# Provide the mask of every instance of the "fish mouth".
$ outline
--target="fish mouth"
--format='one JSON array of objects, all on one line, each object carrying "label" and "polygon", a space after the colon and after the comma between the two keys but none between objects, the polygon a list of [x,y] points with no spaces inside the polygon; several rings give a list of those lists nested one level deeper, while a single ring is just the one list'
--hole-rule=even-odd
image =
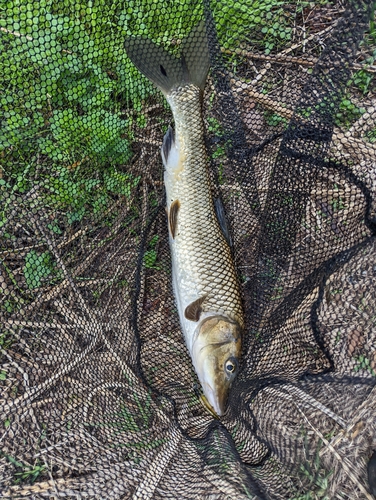
[{"label": "fish mouth", "polygon": [[206,403],[217,416],[223,416],[226,410],[226,406],[227,398],[215,391],[211,385],[207,383],[203,383],[203,387]]}]

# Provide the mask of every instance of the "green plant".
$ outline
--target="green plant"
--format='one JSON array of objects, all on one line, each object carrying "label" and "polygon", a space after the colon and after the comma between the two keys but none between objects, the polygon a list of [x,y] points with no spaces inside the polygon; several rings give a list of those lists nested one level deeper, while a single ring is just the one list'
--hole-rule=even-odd
[{"label": "green plant", "polygon": [[[322,468],[320,456],[320,452],[322,445],[322,441],[319,441],[316,446],[314,457],[308,459],[304,461],[300,465],[299,471],[304,483],[306,483],[305,492],[293,497],[291,500],[329,500],[330,498],[328,495],[329,479],[333,472],[325,470]],[[305,450],[307,450],[309,445],[308,444],[307,434],[302,429]]]},{"label": "green plant", "polygon": [[337,345],[341,339],[341,331],[338,331],[336,334],[335,341],[335,345]]},{"label": "green plant", "polygon": [[14,484],[17,484],[28,481],[34,483],[39,476],[44,473],[46,469],[46,465],[40,465],[38,459],[33,466],[26,465],[16,459],[10,455],[7,454],[0,451],[0,456],[4,457],[18,469],[22,469],[15,472],[15,477]]},{"label": "green plant", "polygon": [[270,300],[274,301],[275,300],[281,300],[279,299],[283,298],[283,293],[284,289],[283,286],[275,286],[273,290],[273,294],[270,299]]},{"label": "green plant", "polygon": [[342,100],[340,104],[339,109],[335,115],[335,123],[337,126],[349,128],[354,121],[360,118],[360,117],[365,111],[365,109],[359,107],[351,101],[350,96],[345,96]]},{"label": "green plant", "polygon": [[[114,197],[119,195],[123,196],[130,197],[132,190],[139,184],[140,177],[134,177],[129,174],[122,172],[119,168],[113,167],[108,168],[102,172],[92,172],[90,168],[84,168],[83,166],[73,170],[69,170],[65,168],[57,168],[57,174],[46,176],[45,185],[47,192],[46,201],[55,208],[65,210],[65,215],[69,224],[79,221],[83,218],[86,212],[95,214],[106,209]],[[61,231],[60,227],[55,222],[50,225],[50,229],[57,234]]]},{"label": "green plant", "polygon": [[220,137],[223,135],[223,129],[222,125],[216,118],[209,116],[207,119],[208,124],[207,128],[208,132]]},{"label": "green plant", "polygon": [[214,14],[216,18],[218,34],[222,45],[226,48],[233,50],[237,48],[251,36],[252,38],[252,43],[258,46],[267,54],[273,50],[280,47],[291,39],[292,31],[292,27],[289,14],[283,8],[285,3],[281,1],[265,0],[248,0],[241,2],[231,2],[227,0],[220,0],[214,4]]},{"label": "green plant", "polygon": [[330,500],[330,498],[327,494],[328,486],[329,486],[328,482],[329,478],[332,473],[331,470],[329,473],[321,475],[317,471],[312,469],[308,464],[304,464],[306,465],[301,465],[301,471],[305,477],[309,480],[312,486],[313,490],[305,493],[299,496],[294,498],[293,500],[314,500],[318,499],[323,500]]},{"label": "green plant", "polygon": [[[64,161],[68,163],[77,158],[91,157],[97,164],[105,163],[109,161],[113,164],[126,163],[129,159],[130,155],[129,142],[123,136],[127,131],[127,121],[122,119],[115,113],[94,107],[81,117],[76,110],[71,108],[53,111],[50,121],[51,137],[44,137],[37,140],[41,151],[53,160]],[[74,157],[72,151],[76,152]]]},{"label": "green plant", "polygon": [[269,111],[265,111],[264,113],[264,117],[266,122],[269,126],[273,126],[275,127],[281,125],[285,126],[288,124],[288,120],[285,118],[276,113]]},{"label": "green plant", "polygon": [[160,236],[156,235],[150,241],[148,246],[148,250],[144,253],[143,262],[145,268],[152,269],[160,269],[158,268],[160,267],[156,266],[157,256],[156,246],[158,242]]},{"label": "green plant", "polygon": [[[148,434],[153,416],[153,412],[151,406],[152,401],[151,393],[146,394],[145,398],[142,398],[135,393],[130,393],[127,398],[126,402],[120,404],[120,408],[118,412],[107,413],[103,422],[84,424],[88,426],[108,429],[112,437],[113,447],[118,448],[127,448],[130,457],[135,463],[139,463],[139,461],[145,452],[145,450],[151,450],[157,448],[166,442],[166,438],[156,439],[150,439]],[[127,435],[127,439],[123,438]]]},{"label": "green plant", "polygon": [[34,483],[39,476],[46,470],[46,466],[37,464],[35,466],[25,467],[24,465],[24,470],[20,472],[15,473],[16,480],[13,482],[16,484],[27,481]]},{"label": "green plant", "polygon": [[[70,161],[75,155],[79,158],[86,143],[89,143],[89,152],[96,154],[104,150],[108,143],[115,143],[112,148],[117,152],[124,152],[126,145],[116,143],[119,130],[124,128],[126,122],[120,122],[110,98],[112,92],[120,91],[120,84],[115,85],[101,65],[100,57],[102,50],[95,51],[95,43],[88,34],[85,25],[86,19],[54,15],[52,5],[46,13],[46,2],[33,3],[20,1],[18,19],[17,8],[10,2],[11,8],[7,17],[1,20],[9,34],[3,43],[0,67],[3,76],[2,80],[7,86],[3,93],[1,103],[5,118],[0,137],[0,150],[15,145],[24,151],[24,144],[34,142],[34,146],[54,159]],[[25,18],[32,8],[33,12],[32,24],[28,23],[30,17]],[[44,9],[38,9],[37,4],[44,5]],[[72,43],[77,39],[76,32],[79,32],[78,42]],[[19,32],[24,36],[13,36]],[[115,53],[114,41],[111,47]]]},{"label": "green plant", "polygon": [[[0,349],[6,350],[11,346],[13,342],[13,338],[12,334],[8,331],[5,330],[0,336]],[[12,312],[13,312],[13,310],[9,311]]]},{"label": "green plant", "polygon": [[372,9],[372,13],[370,17],[370,21],[368,33],[365,34],[365,38],[368,39],[369,43],[376,44],[376,31],[375,16],[376,2],[373,2]]},{"label": "green plant", "polygon": [[372,369],[370,360],[365,356],[363,355],[359,355],[356,359],[358,364],[354,367],[354,371],[357,372],[360,370],[365,370],[371,373],[372,376],[376,377],[376,372]]},{"label": "green plant", "polygon": [[374,76],[372,73],[368,72],[365,70],[360,70],[356,72],[355,72],[352,79],[353,82],[362,92],[365,96],[370,91],[371,83],[373,82]]},{"label": "green plant", "polygon": [[[108,177],[115,177],[129,161],[132,152],[130,146],[133,139],[132,125],[145,126],[147,121],[140,111],[146,98],[156,91],[154,87],[136,71],[123,50],[124,37],[145,30],[140,23],[139,12],[144,8],[151,24],[153,9],[163,10],[162,6],[154,2],[127,2],[98,0],[95,5],[84,2],[45,0],[34,2],[30,0],[8,1],[1,10],[0,69],[2,76],[0,83],[0,152],[2,156],[0,187],[10,192],[25,193],[33,187],[33,180],[37,175],[39,181],[44,181],[49,194],[46,201],[68,212],[69,223],[80,221],[89,207],[95,213],[107,208],[110,193],[128,195],[134,184],[132,179],[124,185],[119,177],[119,189],[109,182],[105,187],[96,185]],[[124,113],[124,104],[138,116],[135,121],[129,112]],[[53,224],[51,231],[59,235],[59,224]],[[161,24],[150,36],[160,35]],[[175,20],[171,33],[179,27],[179,20]]]},{"label": "green plant", "polygon": [[340,211],[338,210],[342,210],[347,207],[346,206],[344,200],[340,197],[338,198],[334,198],[330,203],[331,207],[332,205],[333,212]]},{"label": "green plant", "polygon": [[367,138],[369,142],[373,143],[376,142],[376,127],[366,133],[366,138]]},{"label": "green plant", "polygon": [[[116,429],[115,433],[124,432],[129,432],[140,433],[144,429],[146,429],[149,422],[149,418],[147,414],[148,406],[144,409],[138,400],[138,405],[137,418],[135,412],[131,412],[126,406],[122,406],[120,412],[111,416],[111,421],[108,425]],[[140,418],[140,414],[141,416],[141,421]],[[150,406],[150,400],[149,403]]]},{"label": "green plant", "polygon": [[31,290],[40,287],[44,278],[51,276],[55,271],[55,265],[52,258],[51,254],[49,252],[39,253],[34,250],[29,251],[25,258],[25,265],[23,271],[27,286]]},{"label": "green plant", "polygon": [[[131,0],[127,2],[116,0],[99,0],[94,3],[81,0],[42,0],[35,2],[28,0],[10,0],[1,8],[0,25],[0,70],[2,77],[0,81],[0,153],[2,161],[0,168],[0,187],[6,194],[26,193],[33,188],[36,178],[46,191],[46,197],[38,199],[43,207],[53,211],[53,221],[48,224],[49,230],[58,236],[64,232],[66,224],[70,225],[81,221],[87,216],[103,213],[118,196],[130,196],[139,179],[128,175],[127,166],[132,155],[131,144],[134,138],[134,129],[146,127],[149,119],[142,111],[146,100],[157,91],[154,87],[131,63],[124,50],[124,38],[133,35],[148,36],[158,43],[164,43],[168,50],[177,51],[182,39],[202,17],[202,7],[199,2],[192,10],[191,2],[143,0]],[[2,208],[0,224],[5,224],[13,202],[9,198]],[[146,257],[146,265],[154,266],[154,248]],[[47,273],[48,264],[44,262],[39,280]]]},{"label": "green plant", "polygon": [[218,158],[222,158],[226,157],[226,150],[224,146],[218,145],[215,147],[215,151],[212,154],[212,158],[214,159]]}]

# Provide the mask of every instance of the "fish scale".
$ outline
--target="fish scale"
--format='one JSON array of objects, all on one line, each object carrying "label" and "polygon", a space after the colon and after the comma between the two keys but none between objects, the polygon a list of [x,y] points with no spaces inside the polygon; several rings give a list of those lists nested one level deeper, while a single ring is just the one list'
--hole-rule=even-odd
[{"label": "fish scale", "polygon": [[[180,286],[174,292],[182,297],[181,314],[189,303],[198,298],[208,295],[202,310],[206,312],[212,311],[226,315],[243,326],[243,314],[237,278],[230,249],[217,220],[211,193],[208,173],[201,108],[201,90],[192,85],[175,89],[166,97],[174,114],[175,134],[185,155],[184,166],[170,167],[165,173],[165,182],[168,210],[174,200],[179,200],[180,204],[177,226],[177,236],[170,241],[172,253],[173,270],[179,283],[186,283],[187,290]],[[189,281],[184,279],[186,266],[191,270]],[[175,173],[176,169],[181,169],[177,178]],[[191,337],[185,341],[191,343]]]}]

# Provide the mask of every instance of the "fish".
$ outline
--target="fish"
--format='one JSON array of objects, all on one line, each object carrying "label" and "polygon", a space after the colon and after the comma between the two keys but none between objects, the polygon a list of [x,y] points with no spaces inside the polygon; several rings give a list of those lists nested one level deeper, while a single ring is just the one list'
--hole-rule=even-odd
[{"label": "fish", "polygon": [[167,205],[169,241],[171,256],[173,290],[186,345],[204,394],[204,399],[219,417],[226,413],[229,391],[239,371],[244,325],[244,316],[240,288],[228,239],[228,229],[224,224],[224,215],[218,219],[212,194],[208,169],[208,159],[205,146],[202,107],[204,89],[210,65],[205,23],[201,21],[181,43],[180,57],[172,54],[148,38],[140,37],[128,37],[125,42],[126,53],[138,70],[159,88],[165,97],[172,111],[174,122],[174,129],[170,126],[165,134],[161,148]]}]

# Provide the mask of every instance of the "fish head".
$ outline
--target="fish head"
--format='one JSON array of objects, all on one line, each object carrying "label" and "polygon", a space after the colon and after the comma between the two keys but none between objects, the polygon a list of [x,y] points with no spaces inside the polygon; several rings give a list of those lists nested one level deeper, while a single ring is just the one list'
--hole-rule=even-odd
[{"label": "fish head", "polygon": [[217,315],[206,318],[199,324],[193,345],[192,354],[192,359],[205,396],[207,400],[217,415],[222,416],[226,409],[226,405],[230,388],[238,372],[241,352],[241,330],[239,325],[235,322],[224,316]]}]

